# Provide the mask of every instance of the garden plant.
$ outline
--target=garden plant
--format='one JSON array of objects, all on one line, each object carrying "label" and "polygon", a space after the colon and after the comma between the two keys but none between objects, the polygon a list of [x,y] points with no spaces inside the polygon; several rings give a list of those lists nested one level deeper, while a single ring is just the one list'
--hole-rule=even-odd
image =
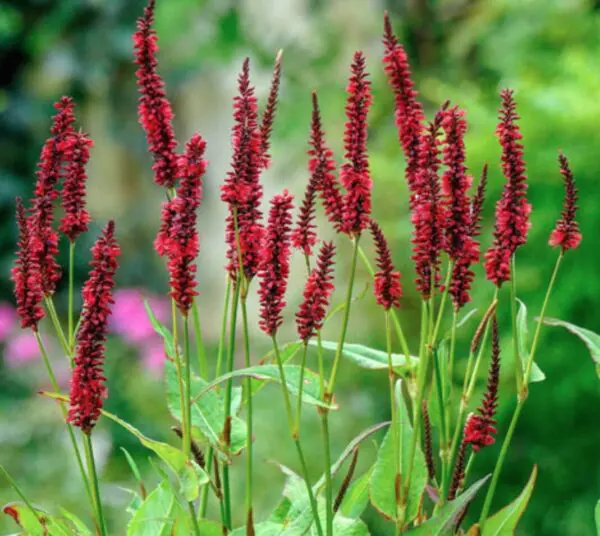
[{"label": "garden plant", "polygon": [[[74,265],[79,235],[88,232],[90,217],[86,209],[86,182],[92,139],[77,126],[74,100],[64,96],[56,103],[50,136],[42,148],[33,198],[27,205],[17,199],[18,251],[12,275],[22,329],[33,331],[54,391],[39,392],[62,413],[91,517],[84,521],[64,509],[42,511],[5,469],[1,469],[20,500],[3,507],[26,534],[73,535],[337,535],[358,536],[370,533],[361,516],[369,503],[389,522],[396,534],[427,535],[463,534],[487,536],[513,534],[533,493],[538,469],[534,467],[520,494],[508,505],[495,503],[494,494],[504,465],[510,463],[511,441],[532,384],[545,380],[538,362],[543,325],[560,325],[582,338],[600,367],[600,335],[546,315],[552,291],[582,238],[576,218],[578,194],[568,157],[559,151],[554,180],[564,180],[565,197],[548,242],[558,252],[537,317],[532,320],[517,294],[517,252],[526,246],[532,208],[529,202],[525,152],[514,91],[501,90],[496,138],[501,148],[500,167],[506,183],[496,206],[492,242],[484,252],[480,239],[487,184],[488,164],[473,172],[466,167],[466,111],[446,101],[428,121],[411,77],[407,54],[395,36],[388,15],[384,17],[382,66],[395,100],[395,121],[399,143],[398,180],[406,180],[410,197],[403,202],[413,224],[412,245],[403,245],[414,263],[416,289],[421,296],[420,337],[415,341],[405,335],[402,304],[403,282],[371,203],[372,188],[378,184],[369,167],[368,122],[373,103],[366,56],[358,50],[350,60],[341,165],[330,148],[321,116],[317,91],[312,91],[312,117],[308,119],[308,178],[304,196],[298,203],[285,189],[263,206],[262,173],[272,161],[270,141],[277,110],[283,55],[277,54],[267,101],[260,107],[252,84],[249,58],[243,61],[233,104],[231,168],[221,184],[221,200],[227,207],[223,303],[206,303],[197,291],[197,258],[200,252],[197,213],[201,210],[206,140],[195,133],[182,148],[174,135],[172,107],[157,68],[157,36],[153,27],[155,0],[150,0],[139,20],[133,40],[139,98],[138,117],[147,139],[155,183],[165,194],[154,250],[167,262],[172,309],[170,322],[161,323],[147,302],[147,314],[164,344],[166,401],[173,420],[173,442],[159,442],[104,408],[106,339],[119,261],[118,222],[108,221],[92,249],[89,277],[82,288],[82,311],[75,311]],[[139,487],[131,491],[130,520],[126,528],[107,525],[93,450],[93,429],[100,418],[115,421],[154,453],[159,484],[150,490],[133,457],[125,454]],[[279,502],[267,518],[258,520],[253,506],[254,478],[262,462],[253,453],[253,423],[262,416],[253,410],[253,397],[264,388],[273,389],[273,401],[286,416],[290,436],[279,444],[297,455],[296,470],[281,466],[287,479]],[[336,401],[336,381],[341,367],[378,370],[389,378],[389,421],[372,424],[340,452],[331,452],[330,415],[346,409]],[[357,269],[369,272],[387,346],[381,350],[347,342],[349,318],[360,313],[362,293],[354,285]],[[61,392],[39,326],[47,316],[71,368],[70,392]],[[303,301],[294,312],[285,306],[291,255],[300,255],[305,266]],[[63,272],[56,259],[62,234],[68,249],[68,314],[60,319],[52,297]],[[321,457],[308,460],[303,445],[302,412],[316,412],[320,420]],[[207,355],[203,341],[202,318],[219,309],[223,314],[217,355]],[[362,474],[355,474],[362,442],[377,439],[379,449],[371,467]],[[497,448],[486,478],[474,481],[471,473],[480,449]],[[494,288],[492,301],[469,308],[474,283]],[[233,496],[231,464],[244,465],[244,497]],[[257,322],[272,350],[257,356],[250,323]],[[501,349],[498,316],[503,311],[510,317],[510,346]],[[495,420],[498,403],[514,407],[509,427],[501,430]],[[297,339],[283,341],[278,331],[284,322],[295,322]],[[232,508],[243,501],[246,522],[233,527]],[[249,315],[248,298],[257,292],[260,305],[258,319]],[[350,258],[337,258],[337,246],[346,240],[351,246]],[[487,279],[476,282],[473,266],[483,261]],[[462,348],[456,332],[470,330],[470,346]],[[500,375],[514,378],[514,388],[501,389]],[[342,282],[335,267],[348,264],[348,279]],[[476,389],[480,376],[488,374],[482,397]],[[316,464],[323,477],[313,482],[309,475]],[[216,506],[218,518],[207,518],[209,502]],[[322,209],[325,228],[317,228],[317,213]],[[478,512],[471,504],[476,495],[483,499]],[[60,199],[60,223],[56,227],[54,212]]]}]

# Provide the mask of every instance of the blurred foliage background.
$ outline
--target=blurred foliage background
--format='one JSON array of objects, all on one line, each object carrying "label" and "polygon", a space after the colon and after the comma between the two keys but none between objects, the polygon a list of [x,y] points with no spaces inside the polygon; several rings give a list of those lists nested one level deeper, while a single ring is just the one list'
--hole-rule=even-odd
[{"label": "blurred foliage background", "polygon": [[[402,160],[393,123],[392,98],[380,65],[383,9],[388,9],[410,55],[418,87],[430,115],[446,98],[467,109],[470,126],[467,142],[469,166],[476,177],[485,161],[492,167],[483,246],[489,246],[494,204],[502,186],[495,130],[499,89],[508,85],[517,91],[534,209],[530,242],[518,254],[518,289],[532,316],[538,313],[556,254],[547,245],[548,235],[559,212],[563,191],[556,159],[559,147],[569,156],[581,191],[582,247],[567,257],[548,313],[599,332],[600,273],[600,209],[597,194],[600,100],[600,2],[589,0],[277,0],[159,0],[157,10],[161,69],[174,105],[180,145],[197,129],[207,139],[209,166],[200,221],[202,251],[199,260],[200,287],[205,335],[210,355],[216,354],[223,292],[223,207],[217,196],[230,158],[229,132],[236,73],[245,54],[252,58],[253,78],[263,103],[276,50],[284,48],[284,76],[273,147],[274,165],[264,176],[266,198],[285,187],[301,196],[306,180],[306,157],[311,89],[318,90],[330,142],[340,155],[345,81],[352,52],[360,47],[368,56],[375,97],[369,141],[374,182],[374,212],[390,239],[407,288],[402,317],[415,344],[419,305],[411,283],[410,229]],[[51,103],[65,93],[76,97],[80,125],[96,140],[90,165],[89,201],[95,227],[78,245],[77,280],[81,283],[87,271],[87,250],[100,226],[109,218],[116,218],[123,251],[119,287],[160,293],[166,290],[164,267],[152,249],[162,193],[153,183],[144,137],[136,119],[136,90],[130,38],[144,3],[140,0],[1,0],[0,17],[0,300],[12,301],[9,273],[15,244],[14,196],[30,197],[39,150],[48,132]],[[593,535],[593,507],[600,495],[599,383],[584,346],[561,330],[546,330],[537,360],[548,379],[533,386],[512,446],[495,502],[497,509],[518,494],[535,463],[541,469],[533,498],[519,530],[520,535]],[[8,340],[0,366],[0,459],[35,503],[51,509],[60,503],[85,516],[80,487],[56,408],[34,394],[47,384],[39,361],[23,366],[8,358]],[[169,418],[163,400],[161,374],[140,357],[141,349],[117,335],[110,340],[108,408],[156,438],[169,438]],[[256,517],[260,519],[274,506],[284,480],[272,459],[296,467],[295,457],[284,441],[272,441],[273,434],[284,437],[285,424],[278,391],[274,386],[260,392],[255,436],[260,469]],[[384,376],[344,366],[338,395],[343,410],[333,417],[334,456],[361,428],[389,417]],[[123,523],[131,478],[120,445],[134,454],[152,480],[147,453],[124,431],[102,421],[95,434],[101,459],[102,485],[112,523]],[[384,347],[383,319],[369,293],[353,312],[350,341]],[[315,477],[321,473],[317,420],[306,411],[305,441]],[[503,374],[499,428],[501,437],[514,406],[514,384],[507,365]],[[474,304],[481,311],[488,305],[492,290],[479,269]],[[496,445],[478,456],[475,471],[479,477],[491,471],[500,446]],[[290,289],[290,312],[299,301],[303,272],[299,262]],[[365,517],[373,534],[389,534],[389,527],[370,510]],[[257,328],[253,342],[257,360],[269,346]],[[337,279],[342,282],[349,248],[341,243]],[[375,449],[368,444],[361,454],[359,469],[367,469]],[[0,482],[0,501],[16,498],[5,482]],[[281,340],[294,338],[291,312]],[[463,329],[462,349],[466,350],[474,322]],[[15,531],[9,520],[0,519],[3,533]],[[503,339],[506,361],[510,361],[509,336]],[[56,299],[64,311],[65,293],[62,287]],[[507,326],[505,300],[498,311]],[[243,478],[238,479],[240,504]]]}]

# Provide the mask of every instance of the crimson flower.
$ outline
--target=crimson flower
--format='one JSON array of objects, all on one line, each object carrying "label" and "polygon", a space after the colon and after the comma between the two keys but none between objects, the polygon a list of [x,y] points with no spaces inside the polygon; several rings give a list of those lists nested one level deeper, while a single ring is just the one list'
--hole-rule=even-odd
[{"label": "crimson flower", "polygon": [[21,198],[16,199],[16,217],[19,233],[17,256],[15,265],[12,269],[12,277],[14,284],[14,292],[17,304],[17,313],[21,319],[21,325],[23,329],[31,327],[36,332],[38,323],[45,315],[44,311],[40,304],[43,298],[39,266],[31,248],[31,239],[28,219]]},{"label": "crimson flower", "polygon": [[67,166],[63,185],[61,202],[64,213],[59,229],[68,237],[71,242],[75,241],[80,234],[88,231],[90,216],[86,208],[86,187],[87,177],[86,168],[90,155],[90,149],[93,145],[93,141],[85,134],[79,132],[73,136],[70,161]]},{"label": "crimson flower", "polygon": [[296,316],[297,331],[301,340],[306,344],[322,327],[331,295],[334,289],[333,278],[333,271],[335,248],[334,242],[323,242],[317,258],[316,267],[311,272],[306,282],[303,293],[304,299],[300,306]]},{"label": "crimson flower", "polygon": [[500,121],[497,127],[496,132],[502,147],[502,169],[507,180],[501,197],[496,206],[496,217],[493,244],[485,254],[487,278],[499,287],[511,278],[511,259],[519,246],[525,244],[530,224],[529,218],[531,211],[531,206],[527,200],[527,180],[523,155],[522,135],[517,122],[519,118],[512,90],[505,89],[501,92],[502,104],[499,117]]},{"label": "crimson flower", "polygon": [[260,151],[262,167],[266,169],[270,166],[271,155],[269,154],[270,144],[270,138],[275,117],[281,78],[281,63],[282,51],[280,50],[276,58],[271,85],[267,102],[262,118],[260,128]]},{"label": "crimson flower", "polygon": [[395,270],[392,260],[391,253],[386,239],[379,225],[371,219],[370,228],[374,241],[377,258],[376,262],[378,269],[374,277],[374,293],[377,303],[382,306],[387,310],[393,307],[399,307],[402,294],[402,289],[400,281],[400,272]]},{"label": "crimson flower", "polygon": [[487,387],[482,404],[478,409],[478,414],[472,414],[468,419],[465,427],[464,436],[465,443],[470,444],[475,452],[486,446],[492,445],[495,441],[495,435],[497,431],[495,427],[496,423],[494,417],[496,413],[498,401],[498,393],[500,369],[500,351],[498,329],[496,318],[493,316],[492,325],[492,354]]},{"label": "crimson flower", "polygon": [[316,199],[316,191],[314,178],[314,174],[309,180],[305,192],[304,198],[299,209],[296,225],[292,231],[291,239],[293,247],[303,251],[305,255],[312,256],[312,248],[317,244],[317,235],[315,231],[316,227],[315,223],[316,209],[315,203]]},{"label": "crimson flower", "polygon": [[92,248],[91,272],[82,290],[83,306],[80,327],[77,336],[77,343],[74,368],[71,380],[70,405],[68,421],[81,428],[84,433],[90,435],[98,419],[107,393],[103,368],[105,356],[105,344],[109,318],[113,302],[112,293],[114,286],[114,276],[118,265],[117,258],[121,253],[114,235],[115,229],[114,222],[110,221]]},{"label": "crimson flower", "polygon": [[158,62],[157,57],[158,48],[156,32],[153,28],[154,20],[155,0],[149,0],[143,15],[137,22],[137,30],[133,36],[135,63],[138,67],[136,71],[137,84],[140,92],[138,108],[138,116],[140,124],[145,131],[148,145],[153,158],[154,183],[169,189],[174,188],[177,176],[177,157],[175,150],[177,143],[174,133],[172,122],[174,116],[171,104],[168,99],[165,88],[165,83],[157,71]]},{"label": "crimson flower", "polygon": [[282,311],[286,304],[285,295],[289,275],[290,241],[290,232],[292,220],[291,214],[293,197],[285,189],[282,194],[274,196],[271,201],[267,228],[263,246],[259,273],[260,281],[259,295],[260,301],[260,319],[259,326],[267,335],[274,336],[278,328],[283,322]]},{"label": "crimson flower", "polygon": [[570,249],[574,249],[578,247],[582,239],[578,223],[575,219],[577,210],[578,194],[573,174],[569,166],[567,158],[563,153],[559,154],[560,171],[563,177],[565,188],[565,197],[561,217],[557,222],[555,227],[550,236],[549,244],[552,246],[557,246],[561,247],[563,252]]},{"label": "crimson flower", "polygon": [[347,91],[346,115],[347,119],[344,137],[345,157],[346,161],[342,166],[340,174],[340,181],[347,191],[344,197],[342,220],[342,231],[350,235],[358,235],[369,225],[371,208],[371,197],[372,181],[370,176],[367,152],[367,118],[368,110],[372,102],[370,83],[366,69],[366,61],[362,51],[357,51],[354,55]]}]

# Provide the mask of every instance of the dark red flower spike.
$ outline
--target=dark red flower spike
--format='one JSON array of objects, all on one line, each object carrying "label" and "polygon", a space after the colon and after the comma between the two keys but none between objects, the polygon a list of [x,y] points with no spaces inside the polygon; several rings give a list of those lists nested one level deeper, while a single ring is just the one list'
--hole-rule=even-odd
[{"label": "dark red flower spike", "polygon": [[400,272],[395,270],[392,260],[391,252],[386,239],[379,225],[371,219],[370,228],[373,238],[377,257],[376,262],[378,269],[374,277],[374,294],[378,304],[388,310],[393,307],[399,307],[402,294],[402,289],[400,281]]},{"label": "dark red flower spike", "polygon": [[581,242],[582,237],[576,217],[577,210],[578,194],[574,177],[569,165],[567,158],[563,153],[559,154],[560,171],[564,181],[565,189],[565,197],[561,217],[557,222],[555,227],[550,236],[549,244],[554,247],[561,247],[563,252],[568,250],[577,248]]},{"label": "dark red flower spike", "polygon": [[273,73],[271,85],[267,102],[265,109],[263,113],[260,128],[260,149],[261,161],[263,168],[268,168],[270,163],[271,157],[269,153],[270,145],[270,139],[276,112],[281,76],[281,64],[282,50],[280,50],[276,58]]}]

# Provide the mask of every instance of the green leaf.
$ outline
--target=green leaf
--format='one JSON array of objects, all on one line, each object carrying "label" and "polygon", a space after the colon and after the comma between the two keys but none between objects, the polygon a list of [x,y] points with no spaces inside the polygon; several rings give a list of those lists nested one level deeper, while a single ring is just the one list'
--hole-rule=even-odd
[{"label": "green leaf", "polygon": [[41,509],[33,508],[33,512],[28,505],[18,502],[10,503],[3,507],[3,513],[10,516],[24,530],[26,534],[34,536],[44,536],[48,535],[55,536],[72,536],[73,530],[66,519],[51,515]]},{"label": "green leaf", "polygon": [[158,487],[151,492],[141,506],[136,512],[129,523],[127,533],[128,536],[157,536],[165,534],[169,534],[173,527],[174,523],[173,511],[176,499],[168,482],[163,481]]},{"label": "green leaf", "polygon": [[355,519],[360,517],[368,504],[369,498],[369,480],[373,471],[373,466],[367,472],[353,482],[349,488],[341,504],[340,510],[347,518]]},{"label": "green leaf", "polygon": [[482,536],[504,536],[513,535],[532,495],[537,475],[537,466],[535,466],[525,487],[519,496],[507,506],[495,514],[491,517],[487,519]]},{"label": "green leaf", "polygon": [[224,533],[223,526],[219,523],[207,519],[203,519],[198,522],[199,531],[202,536],[222,536]]},{"label": "green leaf", "polygon": [[209,476],[192,460],[188,460],[182,451],[168,444],[153,440],[147,437],[134,427],[121,419],[115,415],[103,410],[102,414],[120,425],[138,438],[141,443],[147,448],[154,451],[177,475],[179,478],[182,493],[189,502],[197,498],[199,493],[199,488],[209,482]]},{"label": "green leaf", "polygon": [[600,536],[600,500],[599,500],[596,505],[595,510],[595,519],[597,532],[598,536]]},{"label": "green leaf", "polygon": [[[338,513],[333,521],[333,534],[336,536],[368,536],[369,532],[365,523],[359,519],[353,519],[342,516]],[[319,536],[314,523],[311,529],[311,536]]]},{"label": "green leaf", "polygon": [[447,503],[440,508],[436,515],[421,525],[407,532],[411,536],[449,536],[454,533],[453,526],[465,506],[470,502],[477,492],[485,483],[489,479],[489,475],[474,484],[458,497],[454,500]]},{"label": "green leaf", "polygon": [[[370,348],[366,346],[358,344],[345,344],[342,353],[342,355],[362,368],[375,370],[388,369],[388,356],[387,352]],[[392,363],[396,372],[400,374],[404,374],[418,363],[418,358],[410,355],[407,361],[405,354],[392,354]],[[322,341],[322,347],[333,352],[337,351],[338,343],[331,341]],[[317,342],[311,339],[310,344],[316,346]]]},{"label": "green leaf", "polygon": [[137,466],[137,465],[134,460],[130,454],[124,447],[120,447],[123,452],[125,456],[129,466],[137,481],[140,482],[142,481],[141,475]]},{"label": "green leaf", "polygon": [[70,521],[73,526],[75,531],[74,534],[77,536],[92,536],[92,533],[80,519],[76,516],[70,512],[63,508],[60,508],[61,515],[65,518]]},{"label": "green leaf", "polygon": [[[396,519],[395,476],[397,472],[396,465],[393,428],[390,427],[380,447],[370,480],[370,496],[372,505],[387,518]],[[419,444],[417,443],[412,472],[407,504],[405,521],[408,522],[415,518],[418,512],[428,477],[425,459]],[[410,462],[410,453],[413,440],[414,431],[411,425],[408,410],[400,391],[401,379],[396,383],[396,403],[398,407],[400,450],[400,468],[402,476],[408,474]]]},{"label": "green leaf", "polygon": [[[264,381],[273,381],[281,383],[278,367],[275,365],[261,365],[243,369],[239,369],[221,376],[208,384],[198,393],[194,397],[195,402],[203,397],[216,386],[232,378],[238,378],[249,377]],[[310,405],[325,407],[331,409],[338,409],[337,404],[329,404],[319,399],[320,389],[319,378],[317,374],[309,369],[305,369],[303,393],[302,401]],[[284,371],[289,392],[295,395],[299,393],[299,387],[301,367],[297,365],[284,365]]]},{"label": "green leaf", "polygon": [[591,358],[595,362],[598,375],[600,378],[600,335],[597,334],[589,330],[561,320],[552,318],[544,318],[544,324],[551,326],[561,326],[580,338],[586,345],[590,353]]},{"label": "green leaf", "polygon": [[[191,407],[192,413],[193,434],[196,438],[214,447],[222,460],[230,459],[230,453],[237,454],[246,446],[246,423],[236,416],[232,416],[231,443],[229,452],[221,437],[225,419],[225,406],[223,393],[207,389],[208,382],[192,374],[191,387],[191,395],[194,402]],[[181,422],[181,410],[179,386],[177,376],[176,365],[168,359],[165,363],[165,380],[167,384],[167,396],[169,410],[174,417]]]},{"label": "green leaf", "polygon": [[[272,521],[267,521],[255,525],[255,536],[280,536],[282,532],[283,528],[282,524],[271,522]],[[246,536],[246,527],[239,527],[231,532],[229,536]]]},{"label": "green leaf", "polygon": [[[519,305],[519,309],[517,315],[518,339],[519,356],[522,362],[523,371],[525,371],[526,364],[529,358],[529,352],[527,316],[527,309],[525,304],[521,300],[517,299]],[[547,378],[534,360],[530,374],[529,383],[535,383],[543,381]]]}]

